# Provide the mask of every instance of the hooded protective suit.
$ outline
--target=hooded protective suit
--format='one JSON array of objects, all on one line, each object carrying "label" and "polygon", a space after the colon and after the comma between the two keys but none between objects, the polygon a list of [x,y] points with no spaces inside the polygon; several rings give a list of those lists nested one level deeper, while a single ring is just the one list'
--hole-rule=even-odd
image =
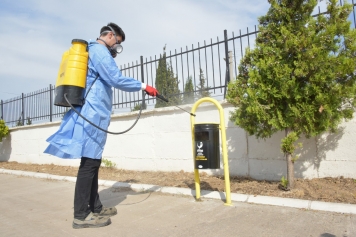
[{"label": "hooded protective suit", "polygon": [[[142,83],[133,78],[123,76],[116,64],[108,49],[104,45],[100,44],[95,41],[90,41],[88,46],[89,50],[89,55],[88,70],[85,93],[86,97],[84,105],[76,108],[80,113],[90,121],[107,131],[110,121],[112,108],[112,87],[120,89],[124,91],[131,92],[142,90]],[[84,157],[96,159],[101,159],[103,151],[108,134],[96,128],[84,120],[71,109],[65,115],[60,126],[59,130],[47,139],[50,144],[44,152],[61,158],[79,158]],[[97,76],[97,81],[93,82]]]}]

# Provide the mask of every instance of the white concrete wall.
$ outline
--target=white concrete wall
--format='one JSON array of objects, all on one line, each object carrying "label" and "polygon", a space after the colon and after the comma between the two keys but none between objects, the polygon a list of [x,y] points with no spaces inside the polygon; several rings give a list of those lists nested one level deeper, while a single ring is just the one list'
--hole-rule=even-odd
[{"label": "white concrete wall", "polygon": [[[143,111],[140,120],[132,130],[122,135],[109,135],[103,157],[116,163],[116,168],[131,170],[164,171],[178,171],[182,170],[190,172],[194,171],[192,148],[192,140],[190,126],[190,115],[175,107],[166,108]],[[340,176],[356,178],[356,147],[355,143],[356,137],[356,119],[342,123],[340,132],[336,134],[324,134],[320,137],[308,139],[302,138],[303,148],[298,151],[300,158],[295,164],[295,177],[311,178],[320,177],[336,177]],[[259,179],[274,180],[280,180],[281,176],[286,176],[286,161],[280,150],[280,141],[284,136],[283,132],[275,134],[272,138],[265,140],[259,140],[246,134],[246,132],[229,121],[229,112],[236,109],[227,103],[221,102],[224,109],[228,149],[229,169],[231,175],[246,176]],[[60,159],[43,153],[47,145],[46,139],[58,129],[59,121],[40,125],[33,125],[10,129],[10,135],[0,145],[0,161],[16,161],[22,163],[52,164],[78,166],[81,160]],[[203,103],[198,107],[195,123],[211,122],[220,123],[218,110],[213,104]],[[109,129],[116,132],[124,130],[131,126],[136,118],[137,112],[113,115]],[[223,169],[218,170],[203,170],[211,174],[223,174]],[[181,107],[187,110],[191,111],[191,105]]]}]

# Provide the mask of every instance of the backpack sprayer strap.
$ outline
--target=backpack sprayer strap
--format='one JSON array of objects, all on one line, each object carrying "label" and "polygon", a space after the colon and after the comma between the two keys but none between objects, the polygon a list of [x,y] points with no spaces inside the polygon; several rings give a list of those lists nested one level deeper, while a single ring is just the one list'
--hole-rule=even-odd
[{"label": "backpack sprayer strap", "polygon": [[[83,99],[83,103],[84,105],[85,100],[89,93],[93,85],[98,78],[99,76],[99,72],[96,77],[90,86],[86,93],[86,94]],[[88,69],[88,73],[89,71],[89,65],[87,67]],[[90,58],[89,56],[88,59],[88,63],[90,59]]]},{"label": "backpack sprayer strap", "polygon": [[85,100],[91,89],[96,80],[98,79],[99,75],[100,74],[98,74],[95,79],[90,86],[87,92],[86,93],[86,94],[83,100],[85,101]]}]

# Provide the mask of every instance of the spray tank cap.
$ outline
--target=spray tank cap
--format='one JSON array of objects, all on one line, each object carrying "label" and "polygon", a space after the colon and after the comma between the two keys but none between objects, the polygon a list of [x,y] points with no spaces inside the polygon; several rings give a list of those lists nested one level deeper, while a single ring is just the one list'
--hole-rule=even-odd
[{"label": "spray tank cap", "polygon": [[71,43],[73,44],[74,43],[82,43],[86,45],[88,45],[88,42],[84,40],[80,39],[73,39]]},{"label": "spray tank cap", "polygon": [[73,39],[71,43],[72,43],[73,46],[75,43],[80,43],[76,45],[81,45],[80,47],[86,48],[85,49],[85,51],[88,52],[88,42],[84,40],[80,39]]}]

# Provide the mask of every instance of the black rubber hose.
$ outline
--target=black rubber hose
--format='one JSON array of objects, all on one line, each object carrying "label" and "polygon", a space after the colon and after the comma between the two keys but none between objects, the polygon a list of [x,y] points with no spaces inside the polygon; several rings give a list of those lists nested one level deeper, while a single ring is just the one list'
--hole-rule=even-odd
[{"label": "black rubber hose", "polygon": [[145,94],[143,90],[142,95],[142,101],[140,110],[135,122],[134,122],[132,126],[128,128],[128,129],[121,132],[111,132],[100,127],[96,125],[90,121],[78,112],[68,100],[66,96],[67,95],[65,92],[64,97],[65,99],[70,106],[73,110],[76,113],[87,122],[98,129],[102,131],[107,133],[116,135],[123,134],[129,131],[135,126],[139,119],[140,118],[144,103],[145,103]]}]

